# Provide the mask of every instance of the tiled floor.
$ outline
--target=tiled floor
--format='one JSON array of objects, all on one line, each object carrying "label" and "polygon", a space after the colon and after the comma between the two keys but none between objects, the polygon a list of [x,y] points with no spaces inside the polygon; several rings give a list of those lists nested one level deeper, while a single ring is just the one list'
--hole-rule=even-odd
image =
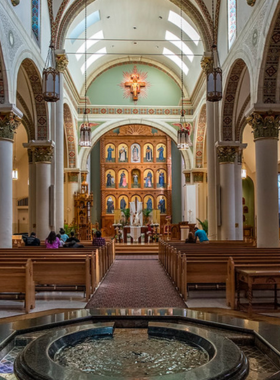
[{"label": "tiled floor", "polygon": [[[41,292],[36,294],[36,307],[29,312],[31,313],[38,312],[47,310],[60,309],[83,309],[87,303],[84,297],[84,292],[72,291],[62,292],[56,291],[54,292]],[[25,314],[24,306],[24,302],[21,300],[0,300],[0,318],[2,318]]]}]

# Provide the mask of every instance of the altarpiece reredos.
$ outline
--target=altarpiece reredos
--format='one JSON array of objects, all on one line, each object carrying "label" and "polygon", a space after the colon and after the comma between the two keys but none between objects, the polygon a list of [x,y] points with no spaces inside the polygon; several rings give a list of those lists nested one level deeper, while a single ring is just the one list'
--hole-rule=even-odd
[{"label": "altarpiece reredos", "polygon": [[127,125],[111,131],[104,135],[100,141],[100,149],[102,200],[102,226],[106,235],[111,235],[115,232],[113,227],[115,210],[129,208],[129,203],[137,200],[143,203],[143,209],[159,210],[163,224],[167,214],[171,215],[171,192],[172,188],[171,173],[171,139],[164,133],[148,126],[138,125]]}]

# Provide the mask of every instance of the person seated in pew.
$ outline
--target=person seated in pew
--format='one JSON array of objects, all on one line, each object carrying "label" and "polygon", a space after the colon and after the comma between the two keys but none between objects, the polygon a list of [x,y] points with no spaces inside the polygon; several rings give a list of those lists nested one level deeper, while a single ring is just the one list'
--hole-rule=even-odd
[{"label": "person seated in pew", "polygon": [[75,233],[73,231],[70,233],[70,237],[66,240],[66,243],[74,242],[73,241],[78,243],[79,242],[81,241],[75,237]]},{"label": "person seated in pew", "polygon": [[195,234],[195,240],[199,239],[199,243],[208,244],[209,242],[209,240],[205,231],[203,230],[198,229],[198,227],[196,227],[194,228]]},{"label": "person seated in pew", "polygon": [[60,241],[58,237],[56,235],[55,231],[51,231],[45,241],[46,248],[49,249],[58,249],[60,246]]},{"label": "person seated in pew", "polygon": [[101,237],[101,233],[100,231],[96,231],[95,236],[93,240],[92,244],[96,246],[101,246],[106,245],[106,243],[105,239]]},{"label": "person seated in pew", "polygon": [[61,234],[61,238],[65,243],[66,241],[69,237],[65,232],[66,231],[62,228],[60,228],[59,233]]},{"label": "person seated in pew", "polygon": [[60,248],[62,248],[63,247],[65,243],[64,242],[61,238],[61,236],[62,235],[58,234],[56,235],[60,242]]},{"label": "person seated in pew", "polygon": [[40,246],[40,240],[36,237],[36,233],[35,232],[31,232],[30,236],[24,236],[22,237],[25,244],[25,246]]},{"label": "person seated in pew", "polygon": [[185,241],[185,243],[196,243],[196,238],[195,240],[194,236],[192,232],[189,232],[188,237]]}]

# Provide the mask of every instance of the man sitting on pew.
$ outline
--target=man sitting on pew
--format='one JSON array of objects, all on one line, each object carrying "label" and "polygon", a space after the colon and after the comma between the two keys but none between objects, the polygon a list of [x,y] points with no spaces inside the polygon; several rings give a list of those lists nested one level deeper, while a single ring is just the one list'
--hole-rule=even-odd
[{"label": "man sitting on pew", "polygon": [[22,238],[25,244],[25,246],[40,246],[40,240],[36,237],[36,233],[34,232],[33,232],[29,235],[31,236],[23,236]]},{"label": "man sitting on pew", "polygon": [[70,231],[70,236],[66,241],[66,243],[74,242],[73,241],[77,243],[81,241],[75,237],[75,233],[73,231],[71,233]]},{"label": "man sitting on pew", "polygon": [[198,229],[198,227],[195,227],[194,229],[195,233],[195,237],[196,241],[198,237],[199,240],[199,243],[208,244],[209,242],[209,240],[205,231],[203,230]]},{"label": "man sitting on pew", "polygon": [[96,231],[95,236],[93,239],[93,240],[92,244],[96,246],[101,246],[106,245],[106,243],[105,239],[101,237],[101,231]]}]

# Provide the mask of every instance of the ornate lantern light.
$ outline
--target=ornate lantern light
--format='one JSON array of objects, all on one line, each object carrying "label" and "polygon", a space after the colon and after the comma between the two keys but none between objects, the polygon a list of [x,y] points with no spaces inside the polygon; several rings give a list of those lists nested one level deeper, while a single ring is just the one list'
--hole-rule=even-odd
[{"label": "ornate lantern light", "polygon": [[50,45],[46,62],[45,67],[43,71],[42,86],[43,97],[46,102],[55,102],[59,100],[60,98],[60,78],[58,70],[57,71],[55,67],[54,46]]},{"label": "ornate lantern light", "polygon": [[86,107],[87,103],[86,99],[87,95],[87,0],[85,0],[85,86],[84,103],[85,101],[84,107],[84,111],[83,124],[81,125],[80,132],[80,138],[79,145],[82,147],[90,148],[91,146],[91,129],[90,124],[88,118],[87,108]]},{"label": "ornate lantern light", "polygon": [[206,70],[207,80],[207,100],[211,102],[216,102],[222,100],[222,69],[218,66],[220,66],[218,53],[217,46],[215,43],[215,31],[214,27],[215,23],[214,10],[214,0],[212,0],[212,36],[213,40],[212,49],[212,59],[207,71]]},{"label": "ornate lantern light", "polygon": [[183,50],[183,28],[182,23],[183,21],[182,0],[181,1],[181,54],[181,103],[182,109],[181,107],[181,112],[179,128],[177,134],[177,148],[180,150],[185,150],[189,148],[192,144],[190,138],[190,124],[186,122],[185,118],[184,105],[183,98],[184,100],[184,92],[183,87],[184,89],[183,64],[183,57],[184,59]]}]

